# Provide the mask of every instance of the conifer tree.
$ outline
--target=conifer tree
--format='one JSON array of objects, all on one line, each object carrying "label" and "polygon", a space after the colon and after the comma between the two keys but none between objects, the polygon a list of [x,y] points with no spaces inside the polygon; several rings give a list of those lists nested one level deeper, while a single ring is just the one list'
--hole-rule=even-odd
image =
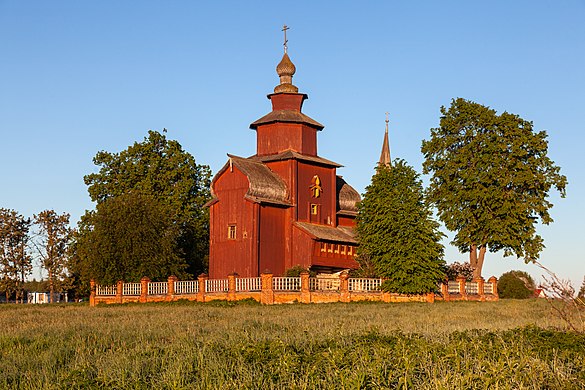
[{"label": "conifer tree", "polygon": [[407,294],[418,294],[436,291],[437,283],[445,278],[443,254],[443,247],[440,242],[443,235],[438,229],[438,223],[432,219],[432,212],[424,200],[422,183],[414,169],[406,164],[404,160],[396,159],[392,166],[380,165],[367,188],[363,199],[359,205],[359,213],[357,219],[357,231],[359,240],[358,259],[366,259],[374,268],[380,277],[387,278],[382,287],[385,291]]}]

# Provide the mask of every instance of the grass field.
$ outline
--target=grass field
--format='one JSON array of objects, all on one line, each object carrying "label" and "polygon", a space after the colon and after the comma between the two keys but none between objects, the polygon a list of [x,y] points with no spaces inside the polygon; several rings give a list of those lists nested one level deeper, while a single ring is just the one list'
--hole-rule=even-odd
[{"label": "grass field", "polygon": [[499,389],[516,388],[541,389],[585,389],[585,335],[564,331],[563,322],[555,317],[547,303],[541,300],[519,301],[510,300],[490,303],[466,302],[423,304],[395,304],[371,303],[264,306],[247,302],[235,304],[219,303],[200,304],[194,303],[152,304],[90,307],[82,305],[27,306],[0,305],[0,388],[44,389],[99,388],[144,389],[152,388],[175,389],[207,388],[240,389],[320,388],[325,389],[405,388],[414,389]]}]

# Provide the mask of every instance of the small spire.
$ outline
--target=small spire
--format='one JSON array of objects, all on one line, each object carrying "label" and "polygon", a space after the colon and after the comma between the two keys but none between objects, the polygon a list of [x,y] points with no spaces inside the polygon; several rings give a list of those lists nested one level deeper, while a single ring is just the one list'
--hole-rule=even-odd
[{"label": "small spire", "polygon": [[280,62],[276,68],[277,73],[280,79],[280,84],[274,88],[274,93],[298,93],[298,88],[292,84],[292,78],[296,71],[296,68],[290,59],[287,53],[287,44],[288,40],[286,37],[286,31],[290,29],[288,26],[284,25],[282,31],[284,31],[284,54]]},{"label": "small spire", "polygon": [[382,148],[380,159],[378,164],[383,165],[388,167],[391,165],[391,161],[389,141],[388,127],[389,121],[389,114],[390,113],[386,112],[386,118],[385,123],[386,121],[385,133]]}]

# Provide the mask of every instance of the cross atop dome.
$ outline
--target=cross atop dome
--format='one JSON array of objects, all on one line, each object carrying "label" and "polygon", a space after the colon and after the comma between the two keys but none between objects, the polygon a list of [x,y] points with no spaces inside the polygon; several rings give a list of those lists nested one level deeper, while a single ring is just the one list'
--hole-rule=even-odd
[{"label": "cross atop dome", "polygon": [[286,36],[286,32],[290,29],[288,26],[284,25],[282,30],[284,33],[284,54],[280,62],[276,68],[277,73],[280,79],[280,84],[274,88],[274,93],[298,93],[298,88],[292,84],[292,78],[296,71],[296,68],[290,59],[287,53],[288,45],[287,46],[288,40]]}]

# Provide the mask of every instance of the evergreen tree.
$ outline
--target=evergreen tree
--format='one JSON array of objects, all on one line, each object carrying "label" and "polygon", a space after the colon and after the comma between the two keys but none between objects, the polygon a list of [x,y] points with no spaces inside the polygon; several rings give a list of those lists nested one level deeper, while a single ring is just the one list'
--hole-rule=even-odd
[{"label": "evergreen tree", "polygon": [[364,259],[373,266],[378,276],[387,278],[382,287],[386,291],[405,294],[418,294],[436,291],[437,283],[445,278],[443,254],[443,248],[440,242],[443,235],[438,230],[439,224],[432,219],[432,212],[424,200],[422,183],[414,169],[401,160],[395,160],[392,166],[380,165],[359,205],[359,213],[357,219],[357,231],[359,240],[358,261]]},{"label": "evergreen tree", "polygon": [[449,230],[457,232],[453,243],[462,252],[470,252],[470,263],[475,269],[474,277],[481,276],[486,251],[496,252],[503,249],[505,256],[515,255],[524,258],[526,262],[536,260],[544,247],[542,238],[536,232],[537,221],[547,225],[553,221],[548,211],[553,206],[548,199],[549,191],[553,186],[565,197],[566,177],[560,174],[560,170],[547,155],[547,136],[544,131],[534,132],[532,123],[507,112],[497,115],[494,109],[460,98],[452,101],[450,108],[441,107],[440,128],[431,129],[431,139],[422,143],[422,151],[426,159],[423,165],[423,173],[432,173],[428,195],[428,199],[437,206],[439,218]]}]

